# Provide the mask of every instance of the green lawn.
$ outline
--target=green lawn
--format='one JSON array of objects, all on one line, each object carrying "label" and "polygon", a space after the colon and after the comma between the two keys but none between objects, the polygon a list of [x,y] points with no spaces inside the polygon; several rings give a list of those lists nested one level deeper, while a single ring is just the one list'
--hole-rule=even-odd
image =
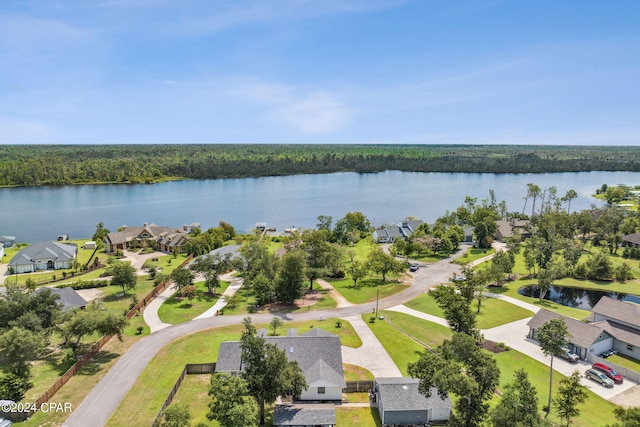
[{"label": "green lawn", "polygon": [[[367,323],[367,324],[387,351],[403,375],[408,375],[407,368],[408,364],[418,360],[421,352],[425,351],[425,348],[383,321],[378,320],[373,323]],[[439,325],[399,313],[383,311],[383,315],[392,319],[393,323],[405,331],[411,334],[416,334],[416,338],[434,347],[438,345],[442,342],[443,337],[450,337],[451,333],[449,329]],[[369,322],[370,315],[366,314],[362,316],[364,321]]]},{"label": "green lawn", "polygon": [[[477,326],[480,329],[487,329],[515,321],[524,318],[533,316],[532,312],[523,308],[495,298],[486,298],[482,300],[480,313],[476,314]],[[444,318],[443,312],[434,299],[427,293],[426,293],[404,304],[408,307],[429,314],[439,317]],[[472,311],[475,313],[477,309],[477,300],[473,300],[471,307]]]},{"label": "green lawn", "polygon": [[[480,313],[476,313],[477,328],[482,329],[487,329],[506,324],[518,320],[533,316],[533,312],[505,301],[494,298],[487,298],[482,301]],[[472,309],[475,313],[477,306],[477,301],[472,302]]]},{"label": "green lawn", "polygon": [[415,310],[442,318],[444,318],[444,314],[442,310],[435,301],[432,296],[427,293],[423,293],[423,294],[403,304],[404,305]]},{"label": "green lawn", "polygon": [[[528,373],[529,379],[537,391],[540,412],[547,402],[549,382],[549,367],[515,350],[493,354],[501,372],[500,388],[503,389],[506,384],[512,381],[515,370],[523,368]],[[600,427],[609,423],[614,419],[613,410],[616,406],[587,390],[588,396],[586,403],[580,406],[582,412],[580,416],[573,420],[572,426],[581,427]],[[554,375],[553,392],[557,391],[562,374],[555,371]],[[552,410],[549,416],[550,421],[560,424],[560,420],[556,416],[555,410]]]},{"label": "green lawn", "polygon": [[353,287],[353,280],[349,278],[340,280],[332,280],[330,281],[334,288],[350,302],[356,304],[360,304],[368,302],[375,301],[377,296],[381,299],[405,290],[409,285],[395,282],[393,278],[387,277],[387,282],[383,284],[380,278],[374,278],[368,277],[359,281],[357,289]]},{"label": "green lawn", "polygon": [[464,265],[495,253],[495,248],[486,249],[478,248],[471,247],[460,257],[453,262],[460,265]]},{"label": "green lawn", "polygon": [[377,408],[363,407],[336,407],[336,426],[347,426],[370,427],[381,427],[382,425]]},{"label": "green lawn", "polygon": [[166,323],[175,324],[182,323],[193,319],[213,306],[218,300],[221,294],[225,291],[229,284],[227,281],[221,281],[215,295],[209,294],[204,281],[195,283],[197,291],[195,298],[192,301],[186,298],[178,297],[177,292],[173,295],[162,304],[158,310],[158,314],[161,320]]},{"label": "green lawn", "polygon": [[[206,363],[216,361],[220,342],[239,339],[244,326],[234,325],[200,332],[176,339],[159,351],[149,363],[125,398],[108,421],[107,426],[150,425],[186,363]],[[313,327],[321,327],[340,336],[343,345],[361,345],[360,341],[348,322],[343,322],[341,328],[335,328],[334,324],[309,321],[307,322],[287,322],[278,330],[279,334],[285,334],[287,328],[296,327],[300,333],[304,333]],[[257,328],[265,327],[269,329],[268,325],[255,324]]]},{"label": "green lawn", "polygon": [[373,380],[374,378],[373,374],[368,370],[362,367],[355,365],[347,364],[343,364],[345,377],[346,381]]},{"label": "green lawn", "polygon": [[640,372],[640,362],[634,359],[624,355],[611,355],[607,360],[626,368],[632,370],[636,372]]},{"label": "green lawn", "polygon": [[209,421],[206,417],[209,410],[208,405],[210,398],[208,395],[211,374],[191,374],[186,375],[171,404],[182,404],[188,406],[191,414],[191,425],[195,425],[199,423],[208,426],[220,427],[217,421]]}]

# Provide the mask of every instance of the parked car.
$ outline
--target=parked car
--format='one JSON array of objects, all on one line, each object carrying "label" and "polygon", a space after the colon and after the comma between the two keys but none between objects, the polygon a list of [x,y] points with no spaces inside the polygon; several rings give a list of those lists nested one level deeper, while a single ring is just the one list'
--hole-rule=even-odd
[{"label": "parked car", "polygon": [[416,263],[411,263],[409,269],[412,272],[414,272],[418,270],[419,269],[419,265]]},{"label": "parked car", "polygon": [[619,384],[623,383],[623,379],[622,375],[610,367],[606,365],[600,363],[596,363],[592,365],[592,369],[599,371],[605,374],[609,378],[615,382],[613,383]]},{"label": "parked car", "polygon": [[614,382],[603,373],[591,368],[584,372],[585,373],[585,377],[594,381],[595,381],[608,388],[613,388]]},{"label": "parked car", "polygon": [[579,359],[578,355],[572,352],[567,348],[564,348],[559,355],[561,357],[565,359],[571,363],[577,363]]},{"label": "parked car", "polygon": [[616,355],[619,353],[615,350],[611,349],[607,351],[606,351],[599,355],[599,357],[607,359],[609,356]]}]

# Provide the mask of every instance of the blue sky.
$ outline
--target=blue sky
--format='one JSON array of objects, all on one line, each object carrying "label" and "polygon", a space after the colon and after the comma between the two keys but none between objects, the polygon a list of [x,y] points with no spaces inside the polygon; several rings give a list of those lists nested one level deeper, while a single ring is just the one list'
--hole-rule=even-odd
[{"label": "blue sky", "polygon": [[0,144],[205,143],[350,143],[640,145],[640,1],[564,0],[509,1],[489,0],[252,0],[1,0],[0,13]]}]

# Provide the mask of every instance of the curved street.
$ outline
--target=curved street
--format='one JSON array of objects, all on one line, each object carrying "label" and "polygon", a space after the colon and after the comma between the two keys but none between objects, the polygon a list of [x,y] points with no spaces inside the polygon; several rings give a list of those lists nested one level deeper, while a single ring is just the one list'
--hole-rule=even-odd
[{"label": "curved street", "polygon": [[[120,402],[129,391],[146,366],[158,351],[170,342],[184,335],[211,328],[236,324],[240,324],[245,315],[230,316],[226,315],[200,319],[164,328],[141,339],[128,350],[91,391],[63,425],[72,427],[101,426],[105,424]],[[437,284],[447,281],[460,270],[460,266],[451,262],[466,251],[467,246],[463,246],[457,253],[450,258],[422,267],[413,274],[414,280],[409,288],[399,293],[380,300],[378,304],[380,310],[399,305],[418,296]],[[321,315],[325,318],[342,318],[369,313],[376,307],[376,301],[358,305],[333,309],[312,311],[292,314],[283,313],[275,314],[270,313],[250,315],[255,323],[268,323],[274,315],[278,315],[285,321],[311,320],[316,319]]]}]

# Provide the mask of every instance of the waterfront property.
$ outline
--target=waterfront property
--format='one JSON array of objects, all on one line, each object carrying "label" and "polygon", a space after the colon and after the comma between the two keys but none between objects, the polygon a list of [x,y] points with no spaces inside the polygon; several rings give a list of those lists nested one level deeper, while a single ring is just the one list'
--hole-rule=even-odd
[{"label": "waterfront property", "polygon": [[118,250],[129,250],[150,247],[166,253],[180,252],[189,239],[189,231],[192,230],[194,225],[190,226],[185,225],[181,228],[173,228],[144,223],[142,227],[131,227],[123,226],[120,231],[109,233],[105,238],[105,252],[112,253]]},{"label": "waterfront property", "polygon": [[72,244],[65,244],[54,242],[40,242],[24,248],[17,253],[9,263],[9,268],[16,273],[26,273],[44,270],[53,270],[66,269],[70,267],[77,254],[77,246]]},{"label": "waterfront property", "polygon": [[385,378],[375,378],[374,385],[375,396],[379,414],[383,425],[424,425],[434,422],[443,422],[449,419],[451,412],[452,404],[449,397],[441,398],[438,394],[438,389],[431,388],[431,396],[427,398],[419,392],[419,380],[407,377]]},{"label": "waterfront property", "polygon": [[4,246],[6,248],[10,248],[16,245],[16,237],[14,236],[0,236],[0,246]]},{"label": "waterfront property", "polygon": [[374,242],[379,243],[392,243],[397,239],[405,239],[411,236],[424,221],[417,219],[408,219],[408,218],[396,224],[384,224],[381,228],[374,230],[372,237]]},{"label": "waterfront property", "polygon": [[531,236],[530,227],[530,221],[526,220],[511,220],[509,221],[503,220],[496,221],[497,229],[495,239],[500,242],[505,242],[505,238],[506,239],[513,236],[516,232],[520,233],[522,238],[527,238]]},{"label": "waterfront property", "polygon": [[[340,401],[342,397],[342,390],[346,385],[344,378],[340,340],[338,336],[319,328],[315,328],[299,336],[295,329],[289,329],[287,336],[281,337],[266,336],[266,331],[262,330],[259,332],[265,339],[267,343],[276,345],[279,349],[285,351],[287,358],[292,361],[297,361],[309,387],[299,395],[299,401]],[[225,372],[235,374],[242,372],[244,368],[241,355],[241,343],[236,341],[221,342],[216,367],[216,372]]]}]

